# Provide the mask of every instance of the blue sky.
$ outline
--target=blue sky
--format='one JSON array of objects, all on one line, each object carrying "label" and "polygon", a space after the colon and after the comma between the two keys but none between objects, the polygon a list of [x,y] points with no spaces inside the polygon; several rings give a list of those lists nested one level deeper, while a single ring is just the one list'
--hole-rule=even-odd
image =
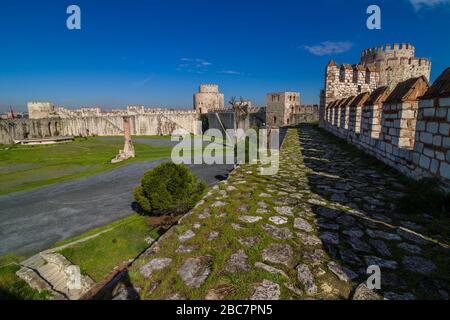
[{"label": "blue sky", "polygon": [[[325,65],[332,58],[341,63],[356,63],[363,49],[385,43],[406,42],[416,45],[416,55],[433,59],[432,81],[449,65],[450,40],[448,23],[450,16],[450,0],[394,0],[378,1],[352,0],[342,1],[320,0],[311,1],[289,0],[195,0],[190,1],[98,0],[39,0],[34,1],[14,0],[0,0],[0,110],[5,110],[11,105],[17,110],[24,110],[27,100],[46,100],[68,107],[101,105],[105,109],[123,107],[129,104],[139,104],[180,108],[192,108],[192,95],[201,83],[217,83],[226,97],[239,96],[253,100],[254,104],[263,105],[267,91],[300,91],[303,103],[317,103],[322,86]],[[382,30],[369,31],[366,27],[366,10],[369,4],[378,4],[382,10]],[[82,13],[82,31],[69,31],[66,27],[66,9],[71,4],[79,5]]]}]

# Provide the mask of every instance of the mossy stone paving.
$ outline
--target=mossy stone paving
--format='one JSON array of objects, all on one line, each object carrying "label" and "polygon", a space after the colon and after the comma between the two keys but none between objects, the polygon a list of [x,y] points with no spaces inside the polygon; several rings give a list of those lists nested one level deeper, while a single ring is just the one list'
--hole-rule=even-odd
[{"label": "mossy stone paving", "polygon": [[[407,190],[395,174],[377,167],[369,167],[324,135],[315,126],[302,126],[298,129],[289,129],[282,145],[279,172],[273,176],[259,176],[257,165],[241,165],[227,181],[214,188],[178,225],[167,233],[135,262],[128,273],[132,285],[142,299],[373,299],[448,299],[450,291],[449,250],[444,241],[428,234],[426,226],[411,217],[397,213],[391,203]],[[372,264],[380,265],[382,288],[376,292],[372,292],[364,286],[368,276],[365,270]]]}]

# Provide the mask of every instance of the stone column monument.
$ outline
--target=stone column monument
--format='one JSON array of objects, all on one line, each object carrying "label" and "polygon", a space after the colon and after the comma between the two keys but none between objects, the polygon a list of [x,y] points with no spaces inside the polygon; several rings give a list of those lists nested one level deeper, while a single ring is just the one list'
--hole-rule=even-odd
[{"label": "stone column monument", "polygon": [[120,151],[118,155],[112,160],[111,159],[111,163],[116,163],[124,161],[130,158],[134,158],[135,156],[135,151],[132,143],[131,134],[131,126],[130,119],[132,119],[128,116],[124,116],[126,117],[123,117],[124,137],[125,137],[124,149]]}]

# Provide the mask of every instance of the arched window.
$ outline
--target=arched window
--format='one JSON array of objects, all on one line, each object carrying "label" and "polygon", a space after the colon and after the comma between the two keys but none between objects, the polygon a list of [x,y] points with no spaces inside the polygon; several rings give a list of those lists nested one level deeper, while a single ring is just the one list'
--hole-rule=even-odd
[{"label": "arched window", "polygon": [[274,121],[275,125],[277,122],[277,118],[278,117],[274,116]]}]

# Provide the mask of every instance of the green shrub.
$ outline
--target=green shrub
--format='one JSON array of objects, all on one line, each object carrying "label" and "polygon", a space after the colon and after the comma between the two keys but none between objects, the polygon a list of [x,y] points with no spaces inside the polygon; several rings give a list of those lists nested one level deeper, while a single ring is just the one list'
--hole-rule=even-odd
[{"label": "green shrub", "polygon": [[145,173],[141,181],[141,185],[135,188],[134,193],[134,197],[136,201],[143,210],[148,213],[158,214],[167,213],[176,213],[185,212],[191,209],[200,199],[206,187],[205,183],[198,180],[185,165],[178,165],[171,162],[166,162],[152,169]]}]

